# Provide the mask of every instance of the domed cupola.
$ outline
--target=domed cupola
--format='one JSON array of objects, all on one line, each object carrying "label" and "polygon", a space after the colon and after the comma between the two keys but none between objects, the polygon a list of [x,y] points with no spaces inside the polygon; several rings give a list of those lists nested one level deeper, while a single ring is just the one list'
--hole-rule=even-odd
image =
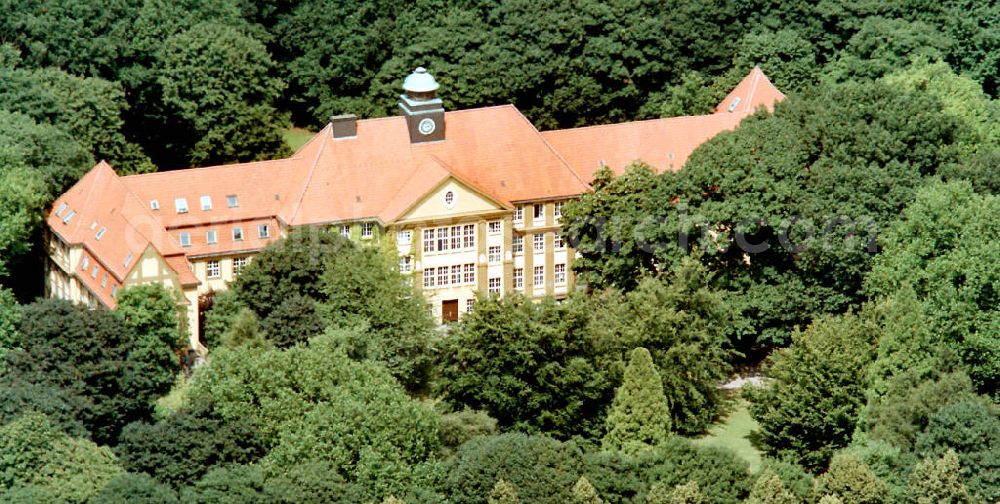
[{"label": "domed cupola", "polygon": [[400,101],[399,105],[402,115],[406,117],[411,143],[418,143],[436,141],[443,141],[445,137],[445,127],[443,102],[436,95],[439,85],[431,74],[424,67],[417,67],[412,74],[406,77],[403,83],[404,94],[400,95]]}]

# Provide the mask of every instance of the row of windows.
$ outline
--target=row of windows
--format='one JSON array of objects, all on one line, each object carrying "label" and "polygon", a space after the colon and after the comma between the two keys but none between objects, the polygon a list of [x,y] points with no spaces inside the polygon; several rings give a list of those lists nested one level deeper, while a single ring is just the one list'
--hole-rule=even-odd
[{"label": "row of windows", "polygon": [[[221,261],[217,260],[211,260],[206,263],[207,278],[221,278]],[[249,257],[238,257],[233,259],[232,264],[233,275],[237,277],[249,263]]]},{"label": "row of windows", "polygon": [[423,229],[423,253],[445,252],[451,250],[471,250],[475,248],[475,225],[466,225]]},{"label": "row of windows", "polygon": [[[257,226],[258,238],[265,239],[270,237],[270,230],[268,224],[261,224]],[[206,244],[214,244],[218,243],[218,237],[217,230],[212,229],[206,232]],[[181,232],[179,235],[180,246],[187,247],[191,246],[191,236],[189,232]],[[232,228],[232,237],[233,241],[242,241],[244,238],[243,228],[239,226]]]},{"label": "row of windows", "polygon": [[[91,268],[90,258],[85,255],[81,262],[81,270],[86,273],[89,267],[90,269],[90,275],[93,279],[97,279],[99,275],[102,271],[99,265],[95,262]],[[109,273],[106,270],[101,277],[101,287],[106,289],[109,281]],[[116,296],[118,286],[112,283],[112,296]],[[126,262],[126,268],[131,259],[133,254],[129,253]]]},{"label": "row of windows", "polygon": [[[373,236],[373,232],[375,224],[372,222],[365,222],[361,224],[361,238],[370,238]],[[340,226],[340,235],[344,237],[350,238],[351,232],[351,225],[347,224]]]},{"label": "row of windows", "polygon": [[[561,285],[566,283],[566,264],[554,264],[554,284]],[[523,268],[515,268],[512,275],[513,285],[514,289],[524,289],[524,272]],[[534,285],[538,286],[544,284],[544,266],[535,266],[533,272],[533,279]]]},{"label": "row of windows", "polygon": [[[188,203],[186,198],[175,198],[175,210],[178,214],[185,213],[189,211]],[[212,199],[209,195],[202,195],[200,198],[200,202],[201,210],[206,211],[212,210],[213,206]],[[227,195],[226,198],[228,208],[237,208],[239,205],[237,195]],[[160,209],[160,205],[158,200],[154,199],[150,201],[150,208],[155,211]]]},{"label": "row of windows", "polygon": [[446,266],[435,268],[427,268],[423,270],[423,288],[446,287],[450,285],[475,285],[475,264],[470,264]]},{"label": "row of windows", "polygon": [[[516,234],[512,236],[512,249],[513,253],[524,253],[524,235]],[[533,234],[533,250],[540,253],[544,248],[544,234]],[[562,249],[566,246],[563,237],[560,233],[554,233],[554,247],[557,249]]]},{"label": "row of windows", "polygon": [[[532,206],[533,216],[534,221],[544,221],[544,204],[537,204]],[[519,223],[524,221],[524,206],[517,206],[514,211],[513,220]],[[554,218],[561,218],[564,202],[557,202],[553,204],[554,212]]]}]

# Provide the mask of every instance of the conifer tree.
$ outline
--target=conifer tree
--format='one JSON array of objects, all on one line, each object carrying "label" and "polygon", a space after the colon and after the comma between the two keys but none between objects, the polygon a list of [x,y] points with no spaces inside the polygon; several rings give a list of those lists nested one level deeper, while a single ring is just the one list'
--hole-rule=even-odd
[{"label": "conifer tree", "polygon": [[671,491],[664,483],[654,483],[646,497],[646,504],[667,504],[669,501]]},{"label": "conifer tree", "polygon": [[573,492],[574,502],[577,504],[604,504],[604,502],[599,496],[596,490],[585,476],[581,476],[573,487]]},{"label": "conifer tree", "polygon": [[827,472],[817,479],[817,495],[829,495],[837,497],[845,504],[880,504],[889,502],[890,498],[888,489],[885,483],[877,477],[867,465],[855,455],[843,454],[834,457]]},{"label": "conifer tree", "polygon": [[690,481],[687,483],[678,485],[671,491],[667,495],[666,504],[710,504],[709,500],[703,495],[697,482],[695,481]]},{"label": "conifer tree", "polygon": [[488,498],[488,504],[520,504],[520,499],[513,485],[501,477],[495,484]]},{"label": "conifer tree", "polygon": [[927,504],[938,503],[959,504],[970,503],[972,500],[964,483],[961,478],[959,460],[955,451],[950,450],[939,459],[926,459],[918,464],[911,475],[906,492],[907,502],[918,504]]},{"label": "conifer tree", "polygon": [[783,482],[775,472],[770,469],[766,469],[757,480],[752,487],[748,500],[748,504],[797,504],[800,500],[786,489]]},{"label": "conifer tree", "polygon": [[602,444],[605,449],[632,453],[661,444],[669,437],[671,426],[670,409],[663,391],[661,378],[647,349],[640,347],[632,352],[630,361],[624,373],[622,385],[618,388],[610,411],[607,418],[607,431]]}]

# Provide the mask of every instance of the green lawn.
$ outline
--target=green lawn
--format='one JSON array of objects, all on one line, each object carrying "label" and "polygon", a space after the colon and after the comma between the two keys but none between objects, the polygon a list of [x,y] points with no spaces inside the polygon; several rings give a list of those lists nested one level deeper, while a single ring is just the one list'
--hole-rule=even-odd
[{"label": "green lawn", "polygon": [[760,468],[762,457],[760,452],[751,443],[748,437],[752,430],[758,429],[758,424],[751,416],[748,410],[748,404],[746,400],[741,398],[736,398],[729,404],[730,410],[729,414],[712,427],[706,435],[693,441],[696,445],[705,446],[713,446],[727,448],[735,452],[750,464],[751,471],[755,472]]},{"label": "green lawn", "polygon": [[316,134],[314,133],[302,128],[289,128],[282,133],[285,141],[293,151],[296,151]]}]

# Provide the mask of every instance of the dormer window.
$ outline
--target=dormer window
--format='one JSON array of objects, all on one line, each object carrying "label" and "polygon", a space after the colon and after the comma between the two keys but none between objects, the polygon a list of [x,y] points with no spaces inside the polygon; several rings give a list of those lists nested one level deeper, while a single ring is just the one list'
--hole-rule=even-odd
[{"label": "dormer window", "polygon": [[185,247],[191,247],[191,240],[190,233],[186,232],[181,232],[179,235],[180,246]]},{"label": "dormer window", "polygon": [[259,225],[258,226],[258,234],[259,238],[269,238],[269,225],[265,224],[261,224]]},{"label": "dormer window", "polygon": [[202,195],[200,199],[201,210],[207,211],[212,209],[212,202],[211,197],[207,195]]},{"label": "dormer window", "polygon": [[150,209],[154,211],[158,211],[160,208],[159,201],[154,199],[150,201]]},{"label": "dormer window", "polygon": [[99,240],[105,235],[107,231],[107,227],[101,227],[97,232],[95,236],[96,239]]},{"label": "dormer window", "polygon": [[71,210],[70,212],[63,217],[63,220],[64,224],[68,224],[76,214],[76,212]]},{"label": "dormer window", "polygon": [[233,240],[236,241],[242,241],[243,239],[243,232],[242,227],[234,227],[232,231]]},{"label": "dormer window", "polygon": [[175,208],[177,213],[179,214],[188,212],[188,204],[185,198],[176,198],[175,201]]},{"label": "dormer window", "polygon": [[228,208],[235,208],[239,206],[237,195],[227,195],[226,200],[227,198],[227,204]]},{"label": "dormer window", "polygon": [[216,244],[217,242],[217,231],[215,230],[208,230],[206,233],[206,242],[209,244]]},{"label": "dormer window", "polygon": [[58,217],[62,217],[62,215],[66,210],[68,206],[65,202],[61,204],[60,205],[55,214]]}]

